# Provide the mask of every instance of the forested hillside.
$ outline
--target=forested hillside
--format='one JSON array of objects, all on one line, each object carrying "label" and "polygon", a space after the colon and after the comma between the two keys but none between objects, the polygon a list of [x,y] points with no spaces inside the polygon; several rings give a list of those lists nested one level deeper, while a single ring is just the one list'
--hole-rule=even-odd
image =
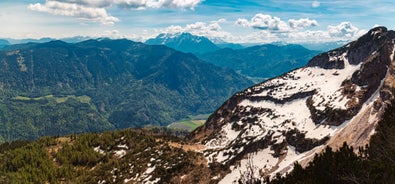
[{"label": "forested hillside", "polygon": [[224,100],[235,92],[252,84],[250,81],[230,70],[220,68],[200,60],[191,54],[185,54],[163,46],[151,46],[126,40],[96,39],[73,44],[60,41],[53,41],[45,43],[33,43],[9,46],[0,51],[0,141],[11,141],[17,139],[33,139],[46,135],[65,135],[75,133],[92,132],[150,125],[166,125],[174,121],[193,115],[210,113],[221,104]]},{"label": "forested hillside", "polygon": [[204,156],[201,153],[189,151],[181,148],[183,143],[180,138],[166,134],[158,129],[153,131],[141,130],[133,130],[127,129],[120,131],[107,132],[100,134],[95,134],[73,135],[66,137],[44,137],[34,142],[17,141],[10,144],[7,143],[0,145],[0,183],[90,183],[117,183],[136,182],[143,183],[150,182],[177,183],[183,180],[190,183],[195,183],[202,180],[202,172],[207,173],[207,179],[210,174],[205,164]]},{"label": "forested hillside", "polygon": [[227,48],[199,55],[199,57],[218,66],[227,67],[236,71],[243,75],[253,78],[258,78],[260,83],[264,79],[275,77],[296,68],[304,66],[314,55],[318,54],[318,51],[309,50],[299,45],[281,45],[266,44],[262,45],[254,46],[242,49],[233,49]]}]

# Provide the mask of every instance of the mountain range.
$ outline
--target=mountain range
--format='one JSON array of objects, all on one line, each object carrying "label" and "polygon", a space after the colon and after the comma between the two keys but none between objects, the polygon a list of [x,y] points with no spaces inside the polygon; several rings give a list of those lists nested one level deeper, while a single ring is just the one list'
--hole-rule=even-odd
[{"label": "mountain range", "polygon": [[6,45],[20,44],[31,43],[43,43],[52,41],[59,40],[69,43],[76,43],[84,41],[91,39],[95,39],[94,38],[85,36],[76,36],[72,37],[67,37],[59,39],[47,37],[42,38],[38,39],[28,38],[22,39],[18,39],[8,38],[0,39],[0,46],[2,41],[6,41],[7,44]]},{"label": "mountain range", "polygon": [[230,68],[243,75],[253,79],[257,78],[259,82],[263,81],[265,79],[271,78],[282,74],[290,70],[304,66],[314,55],[318,54],[318,51],[309,50],[299,45],[291,45],[293,44],[283,45],[266,44],[262,45],[254,46],[242,49],[235,49],[226,48],[212,52],[197,55],[202,59],[219,66]]},{"label": "mountain range", "polygon": [[[174,137],[181,133],[164,128],[136,129],[76,135],[72,134],[66,137],[45,137],[33,142],[17,141],[0,145],[0,182],[5,183],[180,183],[365,183],[387,183],[395,178],[393,169],[395,148],[392,143],[394,140],[395,82],[395,32],[382,27],[378,27],[371,30],[357,40],[341,47],[315,56],[305,66],[247,88],[231,97],[211,115],[205,124],[184,138]],[[88,96],[75,96],[56,97],[50,96],[29,98],[21,96],[14,97],[13,101],[27,101],[31,103],[48,104],[51,98],[61,104],[65,103],[77,105],[90,102]],[[99,53],[114,51],[116,46],[125,47],[130,41],[92,40],[81,44],[85,48],[102,48]],[[51,48],[66,44],[62,42],[50,42]],[[21,59],[14,62],[18,69],[24,68]],[[137,47],[146,47],[138,43],[132,43]],[[82,110],[89,109],[90,105],[85,105]],[[115,44],[111,48],[107,42]],[[31,69],[30,64],[25,69]]]},{"label": "mountain range", "polygon": [[0,48],[2,48],[6,46],[10,45],[10,43],[8,41],[4,39],[0,39]]},{"label": "mountain range", "polygon": [[[251,47],[244,49],[222,49],[207,38],[192,35],[188,33],[164,34],[158,36],[161,45],[148,45],[127,40],[95,39],[77,42],[88,38],[84,37],[69,38],[68,43],[48,38],[37,40],[18,40],[30,43],[12,44],[5,39],[0,58],[3,68],[0,76],[3,93],[2,127],[6,127],[0,133],[0,141],[9,141],[17,139],[26,139],[31,140],[46,135],[59,135],[154,125],[165,126],[175,121],[194,115],[210,113],[235,92],[267,77],[271,77],[301,66],[313,52],[297,45],[288,45],[284,46],[266,45]],[[192,48],[196,51],[209,53],[195,56],[190,53],[182,53],[161,44],[175,47],[180,50]],[[254,71],[263,75],[253,76]],[[68,116],[76,112],[78,116]],[[227,44],[216,40],[220,44]],[[232,70],[237,70],[238,75]]]},{"label": "mountain range", "polygon": [[[212,63],[217,66],[229,68],[246,77],[256,83],[262,82],[262,81],[282,74],[288,71],[305,65],[307,61],[317,54],[324,48],[333,48],[345,42],[313,44],[304,44],[313,50],[307,49],[301,45],[281,43],[265,44],[261,45],[257,44],[251,44],[254,46],[243,46],[239,44],[225,42],[219,39],[215,39],[211,40],[203,36],[198,36],[185,32],[178,33],[163,33],[153,38],[146,40],[144,44],[153,45],[163,45],[185,53],[191,53],[203,60]],[[5,39],[0,42],[0,48],[13,44],[36,43],[43,43],[57,40],[50,38],[42,38],[40,39]],[[89,37],[77,36],[76,37],[64,38],[60,40],[69,43],[76,43],[90,39]]]},{"label": "mountain range", "polygon": [[226,43],[220,40],[216,40],[215,43],[206,37],[193,35],[189,33],[183,33],[167,34],[163,33],[154,38],[148,40],[144,43],[154,45],[164,45],[186,53],[192,53],[203,60],[214,64],[221,67],[227,67],[243,75],[256,82],[260,82],[266,79],[280,75],[290,70],[303,66],[315,55],[319,53],[318,51],[310,50],[305,48],[300,45],[290,44],[268,44],[252,46],[244,48],[241,45]]},{"label": "mountain range", "polygon": [[75,133],[92,132],[150,125],[159,125],[164,126],[172,122],[194,114],[206,114],[219,107],[220,103],[237,91],[252,84],[249,80],[228,69],[224,69],[203,61],[191,54],[182,53],[164,46],[152,46],[123,39],[118,40],[102,39],[98,39],[75,43],[68,43],[61,41],[54,41],[43,43],[32,43],[9,46],[0,51],[0,78],[1,98],[0,109],[1,126],[0,135],[2,141],[9,141],[17,139],[34,139],[46,135],[65,135]]}]

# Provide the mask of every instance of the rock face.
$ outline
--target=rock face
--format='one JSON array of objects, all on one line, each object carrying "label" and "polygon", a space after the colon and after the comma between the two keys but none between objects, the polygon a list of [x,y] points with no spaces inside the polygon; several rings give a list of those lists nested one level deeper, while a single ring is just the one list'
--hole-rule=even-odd
[{"label": "rock face", "polygon": [[262,178],[279,173],[283,174],[291,169],[294,161],[305,162],[311,159],[313,155],[327,145],[334,146],[340,145],[345,141],[355,147],[366,144],[387,104],[394,97],[393,90],[395,86],[394,47],[395,31],[389,31],[384,27],[376,27],[357,40],[337,49],[319,55],[313,58],[306,66],[248,88],[236,94],[227,101],[215,112],[209,118],[205,125],[194,131],[191,138],[201,142],[206,146],[204,153],[209,162],[213,164],[219,164],[228,169],[228,173],[222,173],[220,183],[229,183],[247,178]]}]

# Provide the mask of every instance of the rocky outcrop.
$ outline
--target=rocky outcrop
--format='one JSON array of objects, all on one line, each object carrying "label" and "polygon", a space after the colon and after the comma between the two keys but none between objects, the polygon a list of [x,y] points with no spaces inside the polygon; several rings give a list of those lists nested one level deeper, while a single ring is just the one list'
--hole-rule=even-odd
[{"label": "rocky outcrop", "polygon": [[[351,100],[346,104],[347,108],[345,109],[335,109],[327,106],[324,111],[320,111],[315,108],[312,102],[312,98],[308,99],[307,104],[311,112],[313,121],[316,123],[323,123],[337,126],[346,120],[350,119],[358,113],[362,106],[372,95],[382,83],[382,81],[386,75],[388,67],[392,60],[391,56],[394,49],[393,37],[395,39],[395,34],[393,31],[389,31],[384,27],[378,27],[371,30],[366,34],[357,40],[341,48],[322,54],[309,62],[308,66],[321,67],[327,69],[340,69],[344,68],[344,61],[332,54],[334,53],[347,53],[349,65],[361,65],[359,69],[353,73],[351,78],[344,80],[341,86],[343,95]],[[334,58],[336,58],[328,61],[322,60],[323,55]],[[362,88],[360,90],[356,91],[358,87]],[[317,59],[321,57],[321,60]]]},{"label": "rocky outcrop", "polygon": [[[356,147],[364,145],[374,131],[375,124],[380,118],[390,100],[394,98],[395,77],[394,50],[395,31],[389,31],[384,27],[376,27],[357,40],[337,49],[316,56],[305,67],[298,69],[256,85],[236,94],[222,105],[208,120],[205,125],[197,129],[191,134],[191,138],[206,145],[204,153],[209,162],[222,164],[231,168],[228,174],[223,176],[223,182],[232,182],[244,177],[239,173],[245,173],[247,167],[241,164],[248,163],[248,168],[256,168],[261,175],[256,177],[272,176],[276,173],[282,173],[290,170],[294,161],[307,161],[325,145],[335,146],[345,141]],[[251,166],[251,159],[257,162]]]}]

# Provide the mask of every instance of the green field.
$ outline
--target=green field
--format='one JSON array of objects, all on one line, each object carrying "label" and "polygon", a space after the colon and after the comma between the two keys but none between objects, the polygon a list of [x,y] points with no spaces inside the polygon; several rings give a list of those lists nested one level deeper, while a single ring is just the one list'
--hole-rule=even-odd
[{"label": "green field", "polygon": [[56,97],[53,95],[47,95],[45,96],[33,98],[22,96],[17,96],[13,99],[15,100],[24,101],[36,101],[45,99],[50,100],[55,100],[57,104],[58,103],[63,103],[69,99],[74,99],[82,103],[90,103],[91,99],[90,97],[85,95],[81,96],[69,95],[66,96]]},{"label": "green field", "polygon": [[168,125],[168,128],[175,129],[181,129],[189,131],[193,131],[194,130],[198,127],[204,124],[207,119],[209,115],[207,114],[202,115],[192,116],[187,119],[175,122],[171,123],[173,124]]}]

